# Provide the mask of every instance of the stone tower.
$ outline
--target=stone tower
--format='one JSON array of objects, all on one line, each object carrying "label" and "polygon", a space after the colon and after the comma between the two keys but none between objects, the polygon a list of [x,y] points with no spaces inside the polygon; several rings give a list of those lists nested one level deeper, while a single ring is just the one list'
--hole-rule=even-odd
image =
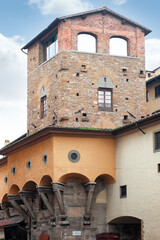
[{"label": "stone tower", "polygon": [[[121,126],[134,120],[133,115],[137,120],[142,116],[146,114],[145,91],[145,59],[144,38],[151,30],[104,7],[100,9],[58,18],[53,21],[49,26],[26,45],[22,49],[28,49],[28,133],[30,134],[47,126],[83,128],[113,128]],[[117,50],[116,49],[120,41],[123,42]]]}]

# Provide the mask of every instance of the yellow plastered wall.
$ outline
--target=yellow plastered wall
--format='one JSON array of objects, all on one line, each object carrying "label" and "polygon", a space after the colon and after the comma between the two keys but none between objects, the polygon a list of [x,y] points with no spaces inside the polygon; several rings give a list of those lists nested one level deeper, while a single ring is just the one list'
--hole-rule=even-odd
[{"label": "yellow plastered wall", "polygon": [[[2,197],[5,193],[12,194],[11,187],[13,186],[22,191],[24,186],[27,182],[32,181],[36,183],[36,185],[40,185],[42,177],[47,175],[50,176],[52,181],[55,182],[61,181],[64,182],[65,176],[76,177],[83,176],[85,182],[94,182],[98,176],[103,175],[106,179],[108,183],[114,183],[116,178],[115,165],[115,144],[114,139],[110,138],[107,139],[102,137],[89,137],[85,136],[81,137],[61,136],[53,136],[43,140],[39,141],[38,143],[34,142],[29,146],[23,146],[23,149],[16,152],[10,153],[8,157],[8,164],[0,167],[0,180],[1,186],[0,193]],[[77,150],[80,154],[80,160],[76,163],[71,162],[68,158],[68,153],[72,150]],[[42,157],[46,152],[48,155],[48,161],[46,165],[42,162]],[[32,164],[30,171],[26,165],[28,160],[31,160]],[[11,169],[15,166],[16,168],[16,174],[13,176]],[[4,182],[5,175],[8,175],[8,182],[7,186]],[[113,178],[113,182],[111,181]]]},{"label": "yellow plastered wall", "polygon": [[[13,184],[15,184],[20,188],[18,189],[22,190],[24,185],[29,181],[34,181],[38,186],[41,180],[41,178],[45,175],[49,175],[52,179],[53,175],[53,143],[52,138],[49,138],[45,140],[38,143],[32,144],[31,146],[27,147],[26,147],[18,152],[11,154],[8,158],[8,191]],[[48,163],[45,165],[42,160],[44,153],[48,153]],[[32,166],[30,170],[29,171],[26,165],[28,160],[31,160],[32,164]],[[16,172],[15,176],[12,175],[11,170],[14,165],[16,168]]]},{"label": "yellow plastered wall", "polygon": [[5,194],[8,193],[8,184],[5,184],[4,180],[5,176],[8,176],[7,165],[7,163],[6,163],[0,166],[0,202],[2,202],[2,200]]},{"label": "yellow plastered wall", "polygon": [[[88,178],[91,183],[95,181],[97,177],[103,174],[107,174],[111,176],[115,179],[115,150],[114,139],[97,138],[81,137],[54,137],[54,180],[59,181],[63,175],[71,173],[76,173],[81,174]],[[68,158],[68,153],[72,150],[77,150],[80,154],[80,160],[76,163],[72,163]]]}]

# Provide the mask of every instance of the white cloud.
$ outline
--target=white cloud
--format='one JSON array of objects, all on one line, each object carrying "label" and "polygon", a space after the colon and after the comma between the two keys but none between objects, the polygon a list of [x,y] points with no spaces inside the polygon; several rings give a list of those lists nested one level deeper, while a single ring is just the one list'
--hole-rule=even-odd
[{"label": "white cloud", "polygon": [[146,55],[146,69],[149,70],[153,70],[158,67],[160,66],[160,39],[155,39],[155,38],[153,39],[148,39],[145,41]]},{"label": "white cloud", "polygon": [[85,11],[91,9],[93,9],[93,5],[88,1],[84,0],[29,0],[29,4],[31,5],[35,3],[40,10],[43,15],[55,15],[59,14],[61,15],[68,14]]},{"label": "white cloud", "polygon": [[120,5],[124,4],[129,0],[112,0],[115,5]]},{"label": "white cloud", "polygon": [[21,52],[21,48],[23,45],[23,40],[19,36],[15,36],[11,38],[8,38],[1,34],[0,35],[0,47],[1,45],[0,52],[0,149],[3,145],[5,139],[13,140],[19,136],[26,132],[26,85],[27,81],[26,76],[26,72],[27,66],[26,68],[27,56]]}]

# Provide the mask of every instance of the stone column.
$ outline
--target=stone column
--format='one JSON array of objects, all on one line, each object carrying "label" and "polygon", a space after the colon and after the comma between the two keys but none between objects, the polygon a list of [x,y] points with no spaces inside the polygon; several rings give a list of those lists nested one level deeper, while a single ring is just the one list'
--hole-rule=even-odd
[{"label": "stone column", "polygon": [[53,190],[52,187],[46,186],[39,186],[37,187],[38,191],[38,192],[41,197],[43,201],[43,202],[48,210],[51,216],[50,218],[50,222],[52,226],[56,226],[56,222],[55,224],[56,219],[54,210],[47,197],[46,196],[47,193],[52,194],[53,194]]},{"label": "stone column", "polygon": [[63,198],[63,193],[65,184],[58,182],[53,182],[52,184],[53,190],[55,194],[56,200],[57,200],[61,215],[60,214],[61,222],[60,220],[60,225],[69,225],[69,221],[67,220],[67,216],[65,212],[65,210]]},{"label": "stone column", "polygon": [[88,182],[90,183],[86,183],[84,186],[85,190],[87,193],[87,201],[85,210],[84,221],[84,225],[90,225],[91,209],[91,205],[93,197],[94,190],[95,188],[96,182]]}]

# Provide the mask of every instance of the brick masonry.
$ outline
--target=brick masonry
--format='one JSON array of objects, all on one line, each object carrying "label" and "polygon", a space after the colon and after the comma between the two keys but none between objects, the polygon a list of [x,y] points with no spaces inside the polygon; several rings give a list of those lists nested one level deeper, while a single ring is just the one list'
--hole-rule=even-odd
[{"label": "brick masonry", "polygon": [[[146,114],[145,91],[145,78],[144,73],[140,75],[140,71],[144,72],[145,68],[144,59],[144,32],[139,28],[128,23],[122,23],[122,20],[110,14],[94,13],[83,19],[81,16],[77,17],[64,19],[45,36],[39,41],[33,44],[28,50],[28,130],[30,134],[47,126],[52,125],[59,127],[104,128],[111,128],[118,127],[124,124],[124,115],[128,115],[127,111],[133,114],[137,119]],[[102,77],[109,77],[114,85],[113,92],[113,112],[103,112],[98,110],[98,81]],[[59,53],[48,61],[42,63],[42,41],[49,35],[58,30],[58,47]],[[97,53],[93,54],[77,52],[77,35],[82,32],[89,33],[95,36],[97,40]],[[128,57],[118,57],[109,55],[109,39],[114,36],[120,36],[128,41]],[[40,116],[40,93],[42,86],[45,86],[47,91],[47,116],[42,120]],[[134,120],[128,116],[127,123]],[[123,73],[122,68],[127,68],[127,73]],[[86,70],[82,69],[82,65],[86,65]],[[76,114],[80,109],[84,110]]]}]

